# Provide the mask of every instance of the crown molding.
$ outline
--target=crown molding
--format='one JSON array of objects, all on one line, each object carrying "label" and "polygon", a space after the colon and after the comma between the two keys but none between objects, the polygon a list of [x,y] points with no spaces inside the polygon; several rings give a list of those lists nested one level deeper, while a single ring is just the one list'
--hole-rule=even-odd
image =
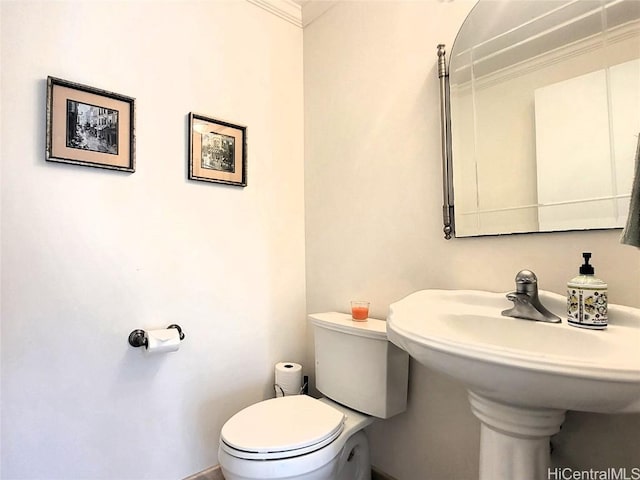
[{"label": "crown molding", "polygon": [[302,6],[292,0],[246,0],[249,2],[287,21],[300,28],[303,28],[302,15]]}]

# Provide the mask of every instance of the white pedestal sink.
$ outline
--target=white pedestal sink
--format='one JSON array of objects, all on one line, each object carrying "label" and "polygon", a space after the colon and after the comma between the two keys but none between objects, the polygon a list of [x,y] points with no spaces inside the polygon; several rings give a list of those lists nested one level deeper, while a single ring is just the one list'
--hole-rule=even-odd
[{"label": "white pedestal sink", "polygon": [[616,305],[609,305],[609,326],[604,332],[570,327],[565,320],[566,298],[550,292],[539,291],[541,304],[563,319],[563,323],[553,324],[500,316],[502,311],[512,306],[504,294],[476,291],[423,290],[410,295],[391,305],[387,328],[389,340],[406,351],[418,362],[464,383],[468,389],[472,412],[481,420],[480,480],[539,480],[548,478],[549,458],[549,437],[559,431],[567,410],[607,413],[640,413],[640,310]]}]

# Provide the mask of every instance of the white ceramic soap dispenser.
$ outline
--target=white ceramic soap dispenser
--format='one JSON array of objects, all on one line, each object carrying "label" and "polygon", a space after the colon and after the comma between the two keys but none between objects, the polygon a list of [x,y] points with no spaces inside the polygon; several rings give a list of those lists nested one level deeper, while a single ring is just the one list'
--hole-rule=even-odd
[{"label": "white ceramic soap dispenser", "polygon": [[579,275],[574,278],[567,283],[567,297],[568,323],[574,326],[593,329],[604,329],[608,326],[607,303],[607,284],[594,276],[594,267],[588,263],[592,253],[586,252],[583,253],[584,263],[579,270]]}]

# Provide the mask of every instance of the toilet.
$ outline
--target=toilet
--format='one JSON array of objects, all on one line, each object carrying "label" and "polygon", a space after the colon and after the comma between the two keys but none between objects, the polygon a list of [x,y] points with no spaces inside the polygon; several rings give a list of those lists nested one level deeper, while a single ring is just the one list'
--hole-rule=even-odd
[{"label": "toilet", "polygon": [[221,468],[226,480],[269,480],[273,479],[338,480],[371,480],[368,439],[363,429],[378,419],[389,418],[406,410],[408,375],[408,354],[387,340],[386,321],[373,319],[363,322],[354,322],[350,315],[334,312],[309,315],[314,330],[316,387],[325,397],[318,399],[305,395],[284,396],[259,402],[238,412],[226,422],[221,431],[218,454]]}]

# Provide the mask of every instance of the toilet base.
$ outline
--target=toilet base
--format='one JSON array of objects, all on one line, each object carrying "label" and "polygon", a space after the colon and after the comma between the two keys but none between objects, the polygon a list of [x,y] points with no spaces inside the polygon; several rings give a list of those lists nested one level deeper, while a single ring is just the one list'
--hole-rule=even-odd
[{"label": "toilet base", "polygon": [[341,452],[338,462],[338,470],[333,477],[328,477],[332,480],[371,480],[371,467],[369,446],[367,437],[364,431],[359,431],[348,440]]}]

